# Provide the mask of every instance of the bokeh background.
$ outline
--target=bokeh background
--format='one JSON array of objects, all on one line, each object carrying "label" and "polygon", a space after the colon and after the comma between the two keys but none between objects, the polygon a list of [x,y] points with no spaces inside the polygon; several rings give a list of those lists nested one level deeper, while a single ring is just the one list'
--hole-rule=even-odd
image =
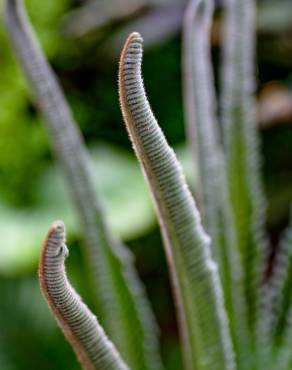
[{"label": "bokeh background", "polygon": [[[117,236],[125,242],[136,257],[136,266],[145,285],[161,330],[161,346],[166,369],[182,369],[175,318],[166,265],[159,232],[148,192],[125,131],[119,109],[117,87],[117,68],[119,53],[126,35],[133,30],[141,32],[145,40],[145,53],[143,69],[146,88],[154,111],[169,142],[175,148],[195,193],[196,166],[189,158],[184,131],[181,76],[181,26],[186,0],[26,0],[29,14],[45,52],[59,78],[91,153],[97,190],[100,194],[108,220]],[[0,370],[79,370],[74,355],[57,327],[40,294],[37,278],[38,255],[47,230],[53,220],[62,218],[67,225],[70,256],[67,262],[68,272],[74,285],[90,307],[91,303],[87,287],[86,275],[81,256],[82,240],[77,218],[61,174],[51,153],[42,123],[20,70],[12,54],[3,24],[3,0],[0,0],[0,271]],[[276,245],[279,233],[287,223],[292,191],[292,0],[258,0],[257,55],[258,88],[257,93],[257,123],[262,145],[262,171],[268,202],[268,217],[267,226],[272,243]],[[220,63],[220,9],[213,24],[212,41],[215,74],[218,75]]]}]

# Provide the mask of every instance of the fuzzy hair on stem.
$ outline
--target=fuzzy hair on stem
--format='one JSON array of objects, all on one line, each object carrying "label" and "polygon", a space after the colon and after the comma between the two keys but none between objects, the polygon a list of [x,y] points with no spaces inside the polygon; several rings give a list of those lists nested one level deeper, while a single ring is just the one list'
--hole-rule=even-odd
[{"label": "fuzzy hair on stem", "polygon": [[173,151],[168,145],[164,136],[151,110],[144,88],[141,74],[142,52],[142,37],[134,31],[128,38],[121,54],[119,70],[119,89],[121,109],[129,136],[132,142],[136,155],[140,162],[145,178],[148,183],[156,210],[165,247],[173,288],[182,340],[185,363],[187,369],[211,370],[234,369],[234,356],[229,331],[228,322],[224,306],[222,289],[220,283],[217,267],[211,258],[210,245],[210,239],[203,229],[194,200],[186,184],[182,170]]},{"label": "fuzzy hair on stem", "polygon": [[41,290],[49,306],[65,336],[71,345],[81,365],[84,370],[130,370],[121,358],[114,345],[110,342],[96,318],[82,301],[80,297],[71,285],[66,276],[65,265],[65,260],[69,253],[65,241],[65,227],[62,221],[55,221],[49,231],[43,247],[39,264],[39,278]]},{"label": "fuzzy hair on stem", "polygon": [[[257,356],[258,347],[266,347],[262,342],[265,337],[265,319],[262,314],[261,309],[264,303],[265,290],[262,284],[269,250],[269,246],[265,231],[265,218],[266,204],[260,176],[259,139],[256,130],[255,101],[254,94],[256,85],[254,64],[255,52],[255,17],[256,13],[255,0],[223,0],[222,60],[221,77],[221,112],[223,140],[226,157],[226,165],[229,188],[229,196],[231,201],[236,237],[236,245],[242,257],[244,276],[244,288],[247,305],[247,313],[253,357],[268,358],[264,355]],[[264,364],[252,365],[265,368]]]},{"label": "fuzzy hair on stem", "polygon": [[[190,147],[193,153],[193,163],[198,163],[199,171],[199,188],[195,190],[198,198],[204,226],[212,239],[212,256],[218,264],[224,295],[226,307],[230,322],[230,327],[237,359],[237,365],[239,369],[249,369],[249,337],[246,317],[247,309],[243,286],[243,275],[241,255],[236,247],[236,240],[234,230],[234,221],[228,191],[227,178],[224,153],[220,140],[219,123],[216,114],[216,97],[211,54],[211,31],[214,9],[214,0],[190,0],[185,13],[183,32],[183,66],[185,111],[186,125]],[[242,320],[237,320],[239,315]]]}]

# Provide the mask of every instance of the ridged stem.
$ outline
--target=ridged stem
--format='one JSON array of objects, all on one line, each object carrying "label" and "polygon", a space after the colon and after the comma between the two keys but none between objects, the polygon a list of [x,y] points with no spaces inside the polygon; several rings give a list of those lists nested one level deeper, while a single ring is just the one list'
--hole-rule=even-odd
[{"label": "ridged stem", "polygon": [[223,44],[222,89],[221,107],[222,111],[223,136],[226,153],[226,164],[231,204],[235,222],[236,242],[242,256],[244,276],[244,285],[248,311],[248,322],[251,335],[251,343],[254,351],[256,351],[256,344],[261,336],[260,308],[264,301],[263,297],[264,291],[261,287],[264,274],[264,266],[268,252],[268,245],[264,230],[265,222],[265,201],[260,176],[260,172],[258,135],[256,131],[255,105],[254,96],[255,85],[254,54],[256,34],[255,29],[255,0],[223,0]]},{"label": "ridged stem", "polygon": [[121,55],[119,74],[119,84],[120,102],[125,123],[136,154],[151,191],[159,222],[164,243],[171,276],[183,343],[183,348],[186,367],[190,369],[203,370],[211,370],[234,369],[234,358],[222,293],[217,267],[211,258],[210,239],[203,230],[195,203],[185,181],[181,167],[177,160],[173,151],[168,145],[164,136],[153,115],[144,90],[141,74],[142,50],[142,37],[137,33],[132,33],[127,40]]},{"label": "ridged stem", "polygon": [[218,264],[225,298],[225,303],[229,316],[232,335],[237,356],[238,369],[249,369],[249,341],[246,316],[247,312],[246,301],[244,296],[242,263],[240,254],[236,245],[233,216],[228,192],[227,177],[225,166],[225,160],[219,137],[219,125],[216,115],[216,97],[211,56],[210,32],[213,18],[214,6],[213,0],[191,0],[185,14],[183,36],[183,58],[185,115],[190,147],[194,154],[193,158],[199,165],[200,185],[196,195],[199,191],[200,207],[203,212],[203,223],[212,239],[212,252],[215,260]]},{"label": "ridged stem", "polygon": [[80,297],[71,285],[67,278],[64,263],[69,252],[65,243],[65,230],[63,222],[57,221],[52,225],[50,229],[42,251],[39,266],[39,279],[42,292],[49,306],[65,336],[71,345],[76,355],[84,370],[128,370],[128,366],[124,363],[116,349],[106,336],[103,329],[98,322],[96,318],[82,301]]}]

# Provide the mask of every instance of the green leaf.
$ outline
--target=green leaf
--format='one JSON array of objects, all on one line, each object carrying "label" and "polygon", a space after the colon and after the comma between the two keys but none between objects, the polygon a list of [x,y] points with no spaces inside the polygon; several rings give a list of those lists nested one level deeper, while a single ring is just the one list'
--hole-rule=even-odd
[{"label": "green leaf", "polygon": [[121,56],[119,75],[119,85],[120,101],[123,115],[129,135],[152,194],[164,242],[173,285],[182,339],[186,365],[188,369],[213,370],[234,369],[232,345],[229,334],[229,330],[217,268],[211,257],[210,240],[201,226],[200,218],[193,199],[187,186],[180,166],[173,151],[168,145],[163,134],[154,117],[144,91],[141,73],[142,51],[142,37],[137,33],[132,33],[127,40]]}]

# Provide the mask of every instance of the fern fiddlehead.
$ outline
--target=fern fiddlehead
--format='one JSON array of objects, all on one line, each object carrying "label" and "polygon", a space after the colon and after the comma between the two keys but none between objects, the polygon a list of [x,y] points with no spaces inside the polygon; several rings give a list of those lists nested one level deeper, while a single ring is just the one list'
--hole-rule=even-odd
[{"label": "fern fiddlehead", "polygon": [[96,318],[82,301],[69,282],[67,278],[64,263],[69,252],[65,243],[65,228],[63,222],[57,221],[51,226],[41,254],[39,269],[39,277],[41,289],[48,304],[65,336],[71,345],[76,354],[78,359],[84,370],[129,370],[128,366],[124,363],[114,346],[108,339],[105,334],[103,329],[99,324]]},{"label": "fern fiddlehead", "polygon": [[210,239],[202,228],[199,215],[190,192],[187,186],[180,166],[173,151],[168,145],[165,138],[154,117],[145,94],[141,73],[142,51],[142,37],[137,33],[132,33],[127,40],[121,55],[119,73],[119,90],[121,107],[125,123],[136,154],[140,162],[144,174],[150,188],[157,213],[164,242],[173,285],[181,332],[186,365],[188,369],[213,370],[234,369],[234,359],[217,267],[211,258],[210,249]]}]

